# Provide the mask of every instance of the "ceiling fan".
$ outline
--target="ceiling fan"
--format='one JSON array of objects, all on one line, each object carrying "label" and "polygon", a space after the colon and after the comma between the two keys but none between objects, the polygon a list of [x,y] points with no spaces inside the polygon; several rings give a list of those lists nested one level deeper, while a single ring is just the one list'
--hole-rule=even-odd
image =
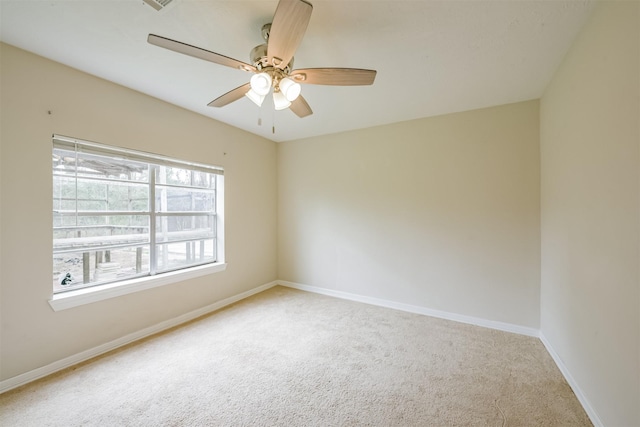
[{"label": "ceiling fan", "polygon": [[313,6],[305,0],[279,0],[272,22],[262,27],[262,33],[265,43],[255,47],[250,54],[251,64],[200,48],[153,34],[149,34],[147,41],[151,44],[218,64],[254,73],[249,82],[232,90],[213,100],[208,105],[214,107],[222,107],[246,96],[259,106],[272,90],[275,110],[290,108],[300,118],[313,114],[305,99],[300,95],[301,89],[300,83],[307,84],[348,86],[353,85],[371,85],[374,81],[376,74],[375,70],[347,68],[319,68],[293,69],[294,54],[304,35],[310,19]]}]

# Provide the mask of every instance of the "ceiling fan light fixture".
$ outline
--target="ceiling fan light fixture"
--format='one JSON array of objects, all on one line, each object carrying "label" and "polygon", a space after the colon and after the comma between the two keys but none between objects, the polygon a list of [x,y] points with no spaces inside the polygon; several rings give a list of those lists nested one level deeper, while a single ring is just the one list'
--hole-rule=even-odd
[{"label": "ceiling fan light fixture", "polygon": [[269,92],[271,88],[272,83],[272,79],[270,75],[264,72],[258,73],[253,75],[250,80],[251,88],[257,95],[266,96]]},{"label": "ceiling fan light fixture", "polygon": [[300,95],[301,89],[301,85],[289,78],[285,77],[280,81],[279,86],[280,92],[283,94],[287,101],[291,102],[295,100]]},{"label": "ceiling fan light fixture", "polygon": [[257,93],[252,89],[251,89],[244,95],[247,97],[259,107],[261,106],[265,98],[265,95],[261,95]]},{"label": "ceiling fan light fixture", "polygon": [[285,96],[281,91],[274,91],[273,96],[274,106],[275,110],[282,110],[288,108],[291,104],[291,103]]},{"label": "ceiling fan light fixture", "polygon": [[[300,118],[310,116],[313,112],[301,93],[300,83],[316,85],[351,86],[372,85],[376,75],[376,70],[349,68],[321,68],[293,69],[294,55],[301,42],[310,20],[313,7],[309,0],[279,0],[272,22],[262,26],[262,34],[265,42],[251,50],[250,55],[251,63],[247,63],[201,48],[153,34],[149,34],[147,39],[148,43],[186,55],[236,69],[252,72],[250,81],[216,98],[207,105],[213,107],[223,107],[246,96],[260,107],[269,92],[273,92],[275,110],[289,109]],[[185,0],[143,0],[147,3],[162,4],[174,3]]]}]

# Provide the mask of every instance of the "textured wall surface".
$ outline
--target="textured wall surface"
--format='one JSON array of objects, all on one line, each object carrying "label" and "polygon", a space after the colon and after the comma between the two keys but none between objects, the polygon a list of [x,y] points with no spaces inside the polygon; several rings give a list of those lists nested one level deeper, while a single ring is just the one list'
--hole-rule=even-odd
[{"label": "textured wall surface", "polygon": [[640,2],[603,2],[574,44],[541,100],[541,167],[542,241],[541,330],[567,368],[604,426],[640,426],[640,287],[639,276],[640,210],[639,206],[640,150]]},{"label": "textured wall surface", "polygon": [[283,280],[533,328],[539,327],[539,121],[537,100],[514,104],[278,144],[279,173],[279,278]]},{"label": "textured wall surface", "polygon": [[[143,329],[276,279],[276,147],[274,143],[204,117],[6,45],[2,45],[1,186],[2,197],[1,238],[2,257],[1,262],[1,379],[6,379]],[[52,297],[52,217],[51,138],[53,133],[225,167],[226,247],[227,270],[223,272],[54,313],[47,301]]]}]

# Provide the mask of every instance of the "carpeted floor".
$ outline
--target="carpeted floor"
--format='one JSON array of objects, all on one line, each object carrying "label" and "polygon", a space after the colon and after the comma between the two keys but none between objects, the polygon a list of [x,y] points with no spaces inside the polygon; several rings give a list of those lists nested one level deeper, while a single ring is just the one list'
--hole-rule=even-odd
[{"label": "carpeted floor", "polygon": [[279,287],[275,287],[213,314],[9,392],[0,396],[0,426],[431,426],[591,426],[589,419],[539,339],[532,338]]}]

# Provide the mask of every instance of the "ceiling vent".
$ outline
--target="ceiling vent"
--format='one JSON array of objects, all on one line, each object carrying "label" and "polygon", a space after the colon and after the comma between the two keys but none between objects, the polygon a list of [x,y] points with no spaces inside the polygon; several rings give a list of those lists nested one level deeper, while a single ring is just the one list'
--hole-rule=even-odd
[{"label": "ceiling vent", "polygon": [[174,0],[142,0],[146,3],[151,6],[156,10],[159,11],[164,8],[168,6]]}]

